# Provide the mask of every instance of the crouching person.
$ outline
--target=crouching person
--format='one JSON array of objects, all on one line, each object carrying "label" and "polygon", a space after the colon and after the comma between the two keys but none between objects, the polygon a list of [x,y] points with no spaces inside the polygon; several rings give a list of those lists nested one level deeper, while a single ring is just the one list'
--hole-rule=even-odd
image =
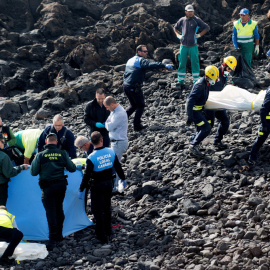
[{"label": "crouching person", "polygon": [[63,208],[63,203],[65,196],[67,181],[64,171],[65,167],[70,172],[76,172],[76,166],[69,158],[68,153],[64,150],[57,149],[57,136],[55,133],[51,133],[46,136],[45,144],[46,142],[45,150],[38,153],[32,163],[31,168],[31,173],[33,176],[40,175],[39,182],[42,192],[42,202],[45,208],[49,231],[49,241],[46,246],[50,252],[56,245],[56,243],[63,240],[62,232],[64,219],[65,219]]},{"label": "crouching person", "polygon": [[111,201],[113,185],[113,167],[114,167],[118,175],[125,185],[125,176],[121,166],[115,153],[112,149],[103,146],[103,138],[100,132],[94,131],[91,135],[91,141],[94,146],[94,151],[87,157],[86,167],[80,187],[78,195],[81,200],[82,198],[82,193],[86,187],[90,184],[91,192],[91,208],[95,218],[96,222],[96,235],[99,240],[103,243],[107,243],[112,234],[111,229]]},{"label": "crouching person", "polygon": [[18,230],[15,220],[15,216],[14,216],[8,212],[7,213],[7,208],[1,204],[0,209],[0,236],[1,240],[3,240],[9,243],[8,246],[4,252],[0,259],[0,265],[10,265],[14,263],[14,259],[9,259],[13,254],[15,249],[23,238],[23,234],[22,232]]}]

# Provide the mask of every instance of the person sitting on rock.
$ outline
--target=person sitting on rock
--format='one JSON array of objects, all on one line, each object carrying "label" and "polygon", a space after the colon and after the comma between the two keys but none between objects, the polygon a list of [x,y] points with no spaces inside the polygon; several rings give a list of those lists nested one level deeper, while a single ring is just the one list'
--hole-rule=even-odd
[{"label": "person sitting on rock", "polygon": [[[220,150],[225,149],[228,147],[226,145],[222,143],[222,140],[225,134],[227,133],[229,126],[230,121],[228,116],[226,112],[226,110],[206,110],[205,112],[209,123],[213,128],[215,119],[216,117],[220,122],[218,126],[216,134],[214,140],[214,146]],[[225,58],[223,62],[219,68],[219,77],[216,82],[214,86],[210,86],[210,91],[222,91],[225,86],[226,86],[227,82],[228,76],[232,70],[234,71],[237,65],[237,61],[235,57],[233,56],[229,56]]]},{"label": "person sitting on rock", "polygon": [[76,149],[74,144],[75,138],[72,132],[68,129],[64,125],[63,117],[59,114],[58,114],[54,116],[53,120],[53,124],[46,127],[41,134],[37,145],[38,149],[38,153],[42,151],[45,144],[45,140],[47,135],[51,133],[53,133],[57,135],[57,148],[64,150],[68,152],[70,158],[72,159],[76,158]]},{"label": "person sitting on rock", "polygon": [[16,141],[16,142],[15,146],[19,148],[19,149],[24,155],[24,160],[21,160],[20,164],[24,163],[25,164],[30,164],[32,160],[34,157],[34,155],[37,151],[37,143],[42,132],[42,130],[36,129],[29,129],[25,130],[19,131],[15,133]]},{"label": "person sitting on rock", "polygon": [[6,207],[2,205],[0,205],[0,238],[9,243],[8,246],[2,255],[0,259],[0,265],[10,265],[14,263],[15,263],[14,259],[9,259],[13,254],[15,249],[23,238],[23,234],[20,230],[19,232],[17,225],[15,221],[15,216],[14,216],[8,212]]},{"label": "person sitting on rock", "polygon": [[145,74],[147,70],[165,68],[169,69],[173,69],[173,64],[164,64],[160,62],[152,62],[146,59],[148,55],[148,51],[146,45],[139,45],[136,49],[136,55],[128,60],[123,77],[123,88],[126,95],[130,102],[130,106],[126,110],[128,118],[136,111],[134,119],[134,130],[139,131],[147,127],[141,124],[141,118],[144,110],[145,104],[144,97],[143,93],[141,89],[142,84],[145,78]]},{"label": "person sitting on rock", "polygon": [[219,76],[219,71],[217,67],[213,66],[207,66],[205,69],[205,76],[196,82],[193,86],[187,99],[186,110],[188,118],[186,124],[191,125],[193,121],[196,126],[196,130],[195,134],[191,138],[191,142],[189,148],[190,154],[196,156],[201,157],[202,155],[198,147],[201,142],[209,135],[211,130],[211,126],[207,120],[204,114],[204,106],[207,100],[209,95],[210,87],[214,85]]}]

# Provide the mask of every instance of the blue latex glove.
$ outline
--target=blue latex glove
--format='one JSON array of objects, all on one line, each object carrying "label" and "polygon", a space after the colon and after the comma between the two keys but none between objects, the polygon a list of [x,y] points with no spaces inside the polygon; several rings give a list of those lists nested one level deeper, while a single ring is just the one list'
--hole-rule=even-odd
[{"label": "blue latex glove", "polygon": [[78,191],[78,199],[82,200],[83,198],[83,192]]},{"label": "blue latex glove", "polygon": [[96,122],[96,127],[99,128],[105,128],[105,125],[99,122]]},{"label": "blue latex glove", "polygon": [[81,171],[82,171],[83,167],[81,164],[77,164],[79,165],[76,165],[76,170]]},{"label": "blue latex glove", "polygon": [[175,65],[170,64],[166,64],[165,67],[166,68],[172,70],[174,66]]},{"label": "blue latex glove", "polygon": [[270,49],[266,54],[269,58],[270,56]]}]

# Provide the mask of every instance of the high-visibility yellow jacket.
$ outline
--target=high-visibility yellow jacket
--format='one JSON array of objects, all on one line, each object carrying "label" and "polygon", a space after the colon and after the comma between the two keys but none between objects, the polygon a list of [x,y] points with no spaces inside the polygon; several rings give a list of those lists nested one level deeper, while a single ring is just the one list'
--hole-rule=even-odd
[{"label": "high-visibility yellow jacket", "polygon": [[257,22],[250,19],[249,19],[248,23],[247,23],[243,26],[241,22],[241,19],[238,19],[240,20],[234,22],[234,27],[236,28],[237,34],[237,42],[240,43],[250,43],[254,41],[254,37],[253,32],[257,24]]},{"label": "high-visibility yellow jacket", "polygon": [[15,216],[6,211],[7,210],[0,209],[0,226],[2,227],[9,228],[13,228],[17,226],[14,226],[15,220],[14,221],[15,217]]}]

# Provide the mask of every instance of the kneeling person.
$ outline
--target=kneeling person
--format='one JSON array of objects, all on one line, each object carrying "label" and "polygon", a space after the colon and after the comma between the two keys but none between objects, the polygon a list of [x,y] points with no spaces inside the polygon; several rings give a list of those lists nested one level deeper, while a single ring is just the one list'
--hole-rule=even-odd
[{"label": "kneeling person", "polygon": [[64,173],[65,167],[70,172],[76,172],[76,166],[69,158],[68,153],[64,150],[57,149],[57,134],[51,133],[47,135],[45,142],[45,150],[38,153],[32,163],[31,169],[31,173],[33,176],[40,175],[39,180],[39,184],[42,190],[42,200],[46,213],[49,229],[49,241],[47,245],[47,250],[52,250],[58,241],[63,240],[62,232],[64,219],[63,202],[64,201],[67,183],[66,177]]}]

